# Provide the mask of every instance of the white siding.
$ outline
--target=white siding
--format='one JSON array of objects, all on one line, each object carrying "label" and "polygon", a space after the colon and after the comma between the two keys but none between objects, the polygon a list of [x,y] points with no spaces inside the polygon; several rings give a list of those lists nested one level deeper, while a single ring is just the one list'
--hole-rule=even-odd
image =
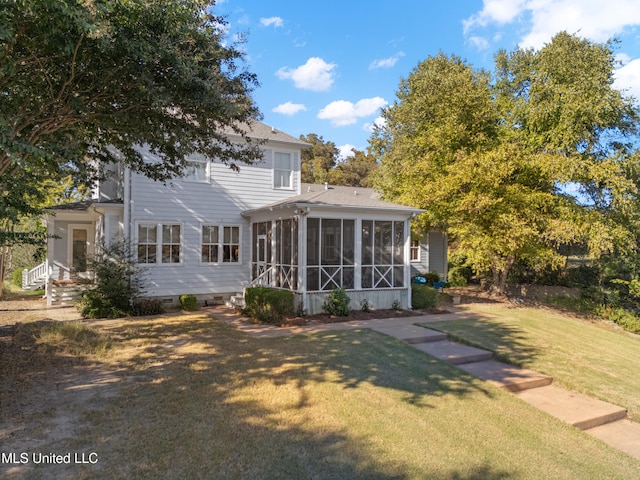
[{"label": "white siding", "polygon": [[[242,211],[260,207],[298,194],[300,187],[300,149],[274,147],[265,150],[265,159],[257,164],[240,166],[240,172],[234,172],[224,164],[213,162],[210,167],[209,183],[190,182],[180,178],[174,180],[166,185],[150,180],[139,174],[132,174],[131,185],[132,194],[130,226],[131,239],[134,250],[137,244],[137,223],[181,224],[182,229],[181,264],[167,264],[143,265],[148,296],[168,297],[188,293],[200,295],[240,292],[250,279],[250,223],[241,215]],[[240,263],[206,264],[201,263],[201,225],[240,226]],[[293,153],[294,167],[292,178],[293,189],[273,189],[273,154],[274,150]]]}]

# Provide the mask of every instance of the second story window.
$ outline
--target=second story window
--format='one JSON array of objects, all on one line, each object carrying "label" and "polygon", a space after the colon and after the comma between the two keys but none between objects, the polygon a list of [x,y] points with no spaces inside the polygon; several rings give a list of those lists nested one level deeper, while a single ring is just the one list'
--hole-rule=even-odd
[{"label": "second story window", "polygon": [[291,189],[292,187],[292,159],[290,153],[275,152],[274,157],[274,188]]},{"label": "second story window", "polygon": [[208,164],[207,160],[202,160],[188,159],[183,172],[183,179],[188,182],[207,183],[209,182]]}]

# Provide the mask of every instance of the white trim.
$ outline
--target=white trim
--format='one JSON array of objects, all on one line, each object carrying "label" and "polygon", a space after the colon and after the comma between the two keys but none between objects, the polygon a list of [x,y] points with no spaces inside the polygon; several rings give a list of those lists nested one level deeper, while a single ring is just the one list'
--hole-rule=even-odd
[{"label": "white trim", "polygon": [[[150,267],[169,267],[184,266],[184,261],[185,250],[184,241],[184,222],[165,220],[166,221],[158,220],[137,220],[134,224],[134,237],[133,248],[135,248],[135,264],[139,266]],[[180,261],[163,263],[162,260],[162,226],[178,225],[180,228]],[[138,262],[139,230],[139,225],[155,226],[156,230],[156,263],[152,263]]]},{"label": "white trim", "polygon": [[[231,223],[201,222],[199,232],[198,255],[198,259],[199,265],[204,267],[211,266],[237,266],[243,264],[243,236],[242,224]],[[218,242],[216,243],[219,247],[218,256],[218,262],[206,262],[202,260],[202,232],[204,227],[218,227]],[[223,262],[224,250],[224,227],[238,227],[238,261],[234,262]]]},{"label": "white trim", "polygon": [[[86,243],[87,249],[86,254],[87,258],[86,260],[88,263],[95,252],[95,227],[93,223],[91,224],[67,224],[67,267],[72,273],[73,269],[73,230],[85,230],[87,233],[87,238]],[[83,272],[74,272],[79,274],[88,272],[88,269]]]}]

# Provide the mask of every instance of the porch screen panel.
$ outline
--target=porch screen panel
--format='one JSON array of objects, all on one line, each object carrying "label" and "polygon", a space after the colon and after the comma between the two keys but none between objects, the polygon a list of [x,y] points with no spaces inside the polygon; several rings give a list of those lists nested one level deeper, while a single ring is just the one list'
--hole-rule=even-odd
[{"label": "porch screen panel", "polygon": [[383,288],[404,287],[404,222],[362,220],[362,269],[361,282],[362,288]]},{"label": "porch screen panel", "polygon": [[87,270],[87,230],[83,229],[73,229],[72,234],[72,267],[75,271],[84,272]]},{"label": "porch screen panel", "polygon": [[307,288],[311,291],[316,290],[325,291],[339,288],[354,289],[354,263],[355,237],[354,233],[355,224],[354,220],[330,219],[307,219]]}]

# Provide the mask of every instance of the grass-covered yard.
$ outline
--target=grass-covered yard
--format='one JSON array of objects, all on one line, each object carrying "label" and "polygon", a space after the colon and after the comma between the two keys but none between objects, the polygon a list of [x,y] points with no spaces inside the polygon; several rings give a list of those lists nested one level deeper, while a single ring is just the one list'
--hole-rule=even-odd
[{"label": "grass-covered yard", "polygon": [[425,326],[447,332],[450,336],[469,344],[493,351],[499,358],[509,363],[529,368],[553,376],[555,384],[559,384],[571,390],[586,394],[627,408],[631,419],[640,422],[640,376],[637,369],[640,364],[640,338],[631,336],[601,322],[592,322],[561,314],[550,309],[526,307],[515,307],[499,304],[475,304],[472,311],[479,313],[478,318],[425,324]]},{"label": "grass-covered yard", "polygon": [[[2,391],[5,409],[0,434],[4,452],[28,448],[48,452],[97,452],[100,461],[94,465],[27,465],[0,470],[1,478],[244,479],[419,479],[636,478],[640,462],[490,386],[389,337],[366,330],[264,340],[253,339],[202,314],[176,315],[104,324],[92,333],[65,332],[66,340],[52,332],[43,335],[34,329],[36,340],[30,346],[23,337],[23,351],[37,353],[39,361],[6,375],[9,380],[35,374],[34,387],[8,397],[6,387]],[[90,363],[69,359],[70,342],[89,342]],[[56,369],[38,380],[37,372],[53,364]]]}]

